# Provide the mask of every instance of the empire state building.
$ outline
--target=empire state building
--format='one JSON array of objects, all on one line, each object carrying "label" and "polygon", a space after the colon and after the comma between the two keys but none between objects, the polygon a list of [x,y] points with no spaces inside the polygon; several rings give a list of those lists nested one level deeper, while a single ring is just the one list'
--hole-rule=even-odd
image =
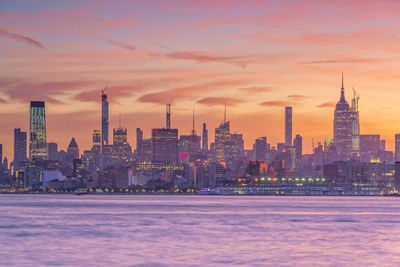
[{"label": "empire state building", "polygon": [[336,105],[334,113],[334,143],[338,152],[339,158],[340,160],[344,160],[355,159],[359,157],[359,139],[360,131],[359,122],[358,101],[358,97],[355,92],[352,101],[351,107],[347,101],[346,102],[345,96],[343,78],[343,73],[342,75],[342,83],[340,100]]}]

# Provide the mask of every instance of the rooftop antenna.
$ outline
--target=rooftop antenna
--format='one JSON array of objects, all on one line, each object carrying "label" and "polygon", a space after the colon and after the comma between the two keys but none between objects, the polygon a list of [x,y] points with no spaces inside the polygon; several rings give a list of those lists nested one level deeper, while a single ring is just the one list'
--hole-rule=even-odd
[{"label": "rooftop antenna", "polygon": [[342,88],[344,88],[344,75],[342,71]]},{"label": "rooftop antenna", "polygon": [[224,104],[224,125],[226,122],[226,101]]},{"label": "rooftop antenna", "polygon": [[314,142],[314,138],[312,138],[312,148],[313,152],[315,148]]},{"label": "rooftop antenna", "polygon": [[171,129],[170,114],[171,116],[171,104],[167,104],[166,107],[166,127],[167,129]]},{"label": "rooftop antenna", "polygon": [[119,113],[119,128],[121,128],[121,113]]},{"label": "rooftop antenna", "polygon": [[193,108],[192,123],[192,134],[194,137],[195,133],[195,119],[194,106]]}]

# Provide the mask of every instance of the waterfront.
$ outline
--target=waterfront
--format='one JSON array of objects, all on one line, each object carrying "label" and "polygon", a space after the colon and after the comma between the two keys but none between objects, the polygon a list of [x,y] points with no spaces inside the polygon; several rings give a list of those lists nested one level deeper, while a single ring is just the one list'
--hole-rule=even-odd
[{"label": "waterfront", "polygon": [[32,195],[8,194],[0,196],[0,265],[35,266],[39,265],[92,266],[120,265],[125,266],[223,266],[239,265],[243,266],[288,265],[335,265],[358,266],[362,265],[389,266],[397,265],[400,260],[400,203],[397,197],[320,197],[226,196],[160,195]]}]

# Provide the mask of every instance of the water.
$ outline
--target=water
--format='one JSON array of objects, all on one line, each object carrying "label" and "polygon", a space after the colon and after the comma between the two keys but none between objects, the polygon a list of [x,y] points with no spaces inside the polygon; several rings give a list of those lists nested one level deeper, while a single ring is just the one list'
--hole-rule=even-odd
[{"label": "water", "polygon": [[311,197],[239,196],[203,196],[175,195],[165,196],[143,195],[0,195],[0,266],[32,266],[51,265],[74,266],[294,266],[322,266],[398,266],[400,259],[400,198],[378,197]]}]

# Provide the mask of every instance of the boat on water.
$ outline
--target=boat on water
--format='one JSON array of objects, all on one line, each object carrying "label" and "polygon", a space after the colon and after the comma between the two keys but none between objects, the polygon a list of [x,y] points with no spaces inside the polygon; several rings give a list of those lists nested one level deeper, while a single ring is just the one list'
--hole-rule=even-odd
[{"label": "boat on water", "polygon": [[88,189],[76,189],[74,192],[75,195],[81,195],[88,194],[88,192],[89,194]]},{"label": "boat on water", "polygon": [[238,192],[231,190],[220,190],[219,188],[215,189],[208,188],[204,188],[200,190],[199,191],[198,195],[238,195]]},{"label": "boat on water", "polygon": [[212,189],[208,188],[204,188],[198,191],[200,192],[197,194],[202,195],[214,195],[217,193]]}]

